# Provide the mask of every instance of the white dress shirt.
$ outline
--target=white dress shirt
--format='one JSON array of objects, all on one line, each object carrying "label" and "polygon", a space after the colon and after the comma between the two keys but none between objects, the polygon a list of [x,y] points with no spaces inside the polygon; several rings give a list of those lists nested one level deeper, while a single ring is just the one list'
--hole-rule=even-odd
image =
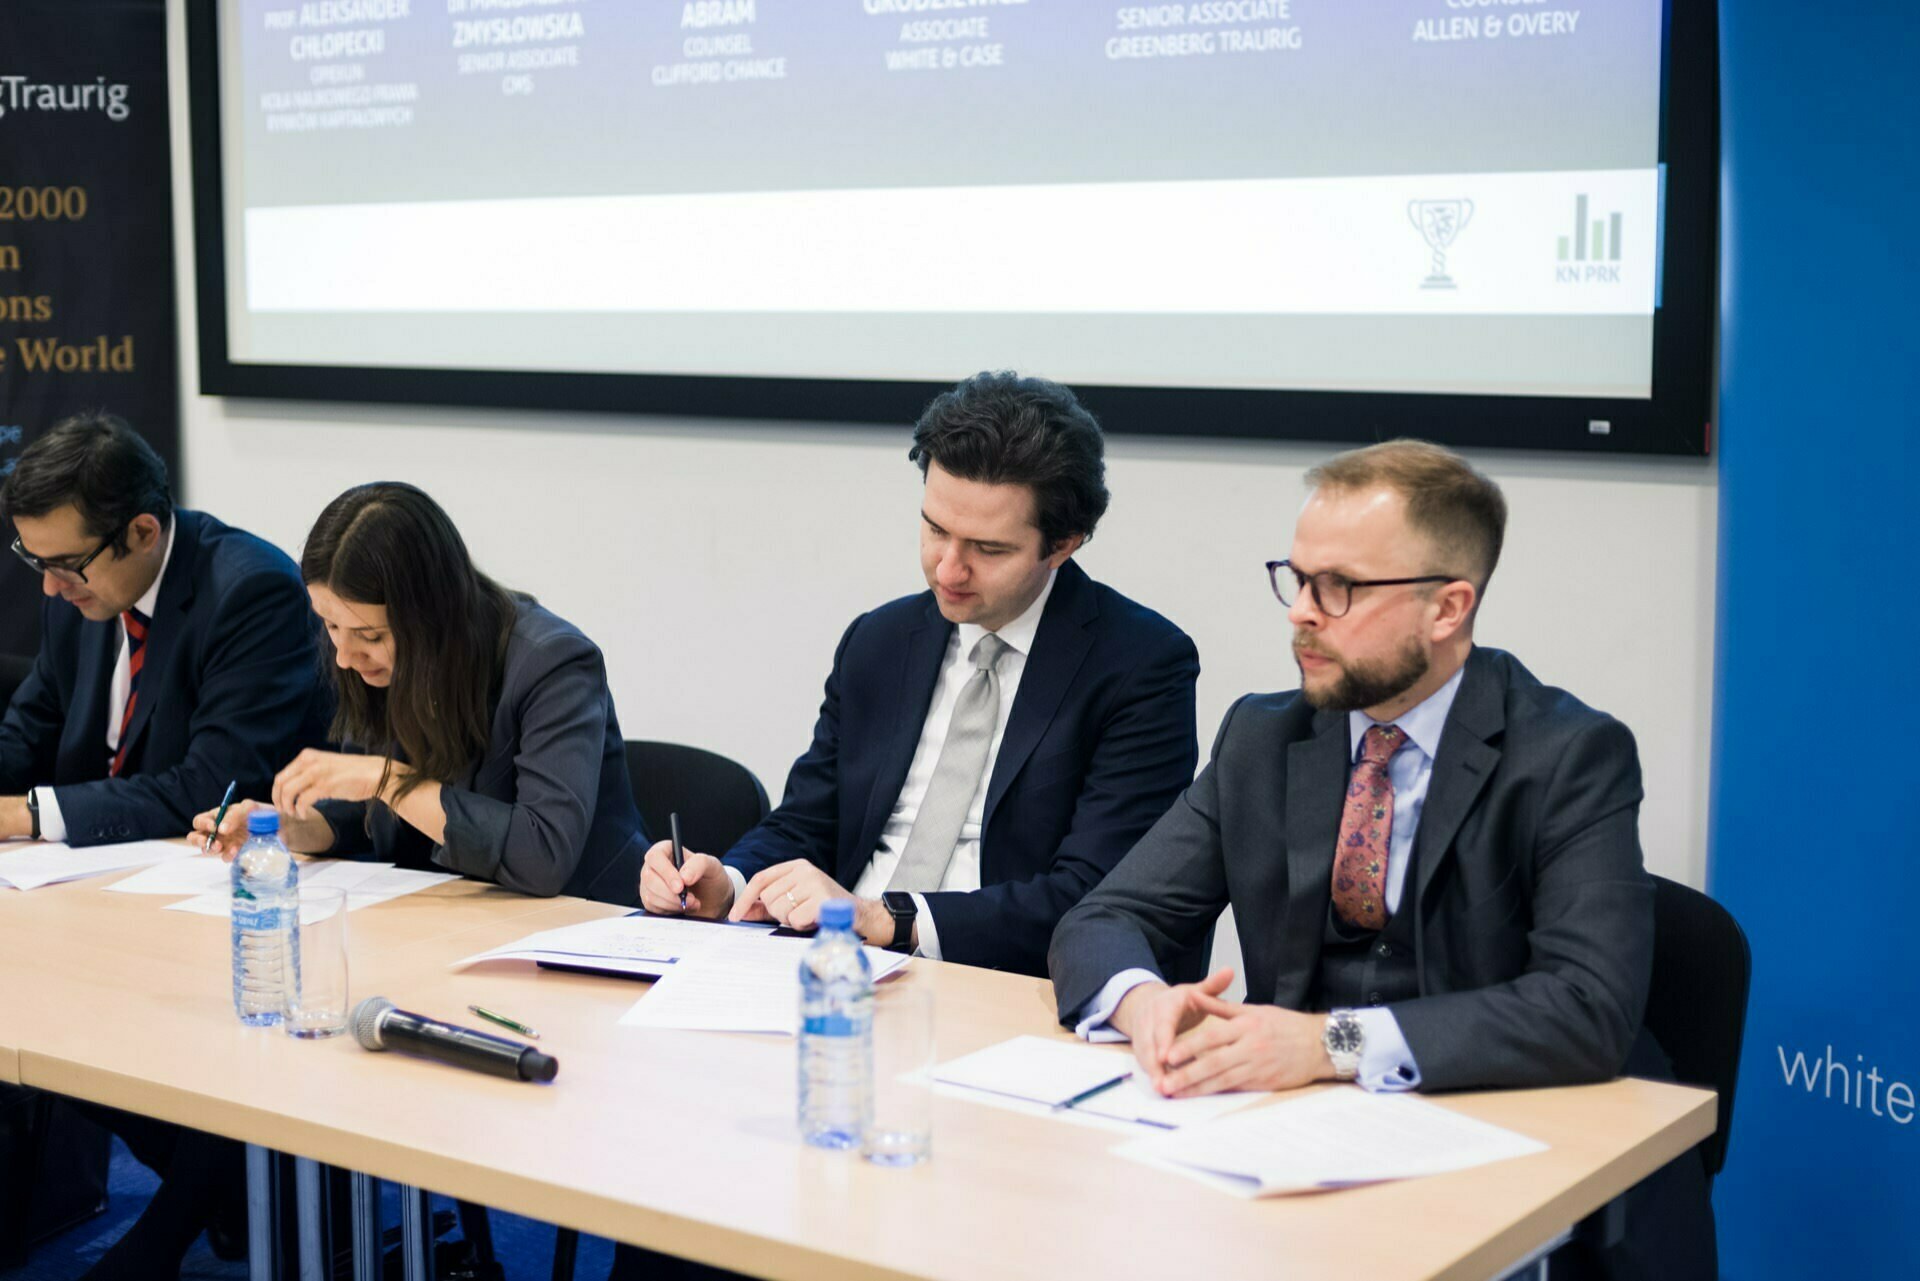
[{"label": "white dress shirt", "polygon": [[[1388,774],[1394,790],[1394,810],[1389,843],[1386,901],[1389,914],[1399,911],[1418,826],[1428,792],[1441,735],[1464,674],[1464,665],[1439,690],[1392,722],[1377,722],[1361,709],[1349,712],[1350,761],[1357,766],[1366,731],[1378,724],[1397,724],[1407,737],[1388,762]],[[1401,1091],[1416,1088],[1422,1078],[1396,1019],[1385,1006],[1354,1010],[1363,1030],[1364,1046],[1356,1080],[1369,1091]],[[1116,1041],[1125,1039],[1109,1022],[1126,992],[1144,982],[1158,982],[1160,977],[1142,968],[1117,973],[1085,1007],[1075,1031],[1090,1041]]]},{"label": "white dress shirt", "polygon": [[[974,674],[973,653],[987,629],[965,622],[954,627],[909,770],[879,838],[879,846],[852,891],[856,897],[878,898],[888,885],[904,851],[915,820],[935,772],[961,690]],[[1020,616],[996,630],[1006,648],[995,667],[999,693],[997,719],[982,774],[972,798],[955,849],[938,888],[942,891],[971,891],[981,888],[980,839],[987,793],[1023,672],[1056,577],[1051,573],[1038,596]],[[936,960],[941,959],[937,929],[924,895],[916,893],[917,954]],[[725,867],[737,899],[744,893],[745,879],[736,869]]]},{"label": "white dress shirt", "polygon": [[[106,755],[110,758],[118,749],[124,712],[130,696],[131,678],[129,670],[130,644],[123,617],[115,619],[119,632],[119,643],[110,686],[106,742]],[[41,839],[52,842],[65,841],[67,830],[53,786],[35,787],[40,819]],[[151,586],[132,607],[150,620],[153,616],[172,550],[173,520],[169,517],[160,569]]]}]

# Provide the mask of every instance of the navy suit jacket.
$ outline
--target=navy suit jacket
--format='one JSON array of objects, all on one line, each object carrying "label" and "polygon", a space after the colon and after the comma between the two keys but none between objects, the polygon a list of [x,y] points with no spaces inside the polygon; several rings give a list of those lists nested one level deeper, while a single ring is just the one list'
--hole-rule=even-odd
[{"label": "navy suit jacket", "polygon": [[600,650],[575,627],[528,599],[521,600],[493,700],[489,745],[466,777],[441,789],[446,820],[444,844],[437,846],[383,804],[326,801],[319,808],[334,830],[333,856],[380,858],[408,868],[442,868],[534,896],[565,894],[632,906],[647,842],[631,788],[622,740]]},{"label": "navy suit jacket", "polygon": [[[1194,688],[1200,664],[1192,641],[1170,621],[1088,578],[1071,560],[1060,568],[1024,668],[989,784],[982,825],[980,891],[926,894],[945,960],[1044,975],[1047,943],[1059,918],[1097,884],[1192,780],[1197,757]],[[803,857],[852,888],[872,858],[912,762],[952,632],[929,592],[891,602],[856,619],[841,638],[810,748],[792,767],[781,805],[734,846],[724,861],[749,877],[767,866]]]},{"label": "navy suit jacket", "polygon": [[111,683],[120,641],[119,621],[91,622],[66,602],[50,598],[43,603],[41,646],[33,669],[16,692],[0,725],[0,793],[18,794],[33,786],[53,786],[72,846],[184,835],[196,813],[217,805],[230,782],[238,782],[236,796],[267,796],[275,773],[303,748],[322,743],[331,704],[317,664],[316,625],[296,568],[285,552],[200,512],[175,512],[173,543],[151,623],[122,775],[110,779],[106,737]]}]

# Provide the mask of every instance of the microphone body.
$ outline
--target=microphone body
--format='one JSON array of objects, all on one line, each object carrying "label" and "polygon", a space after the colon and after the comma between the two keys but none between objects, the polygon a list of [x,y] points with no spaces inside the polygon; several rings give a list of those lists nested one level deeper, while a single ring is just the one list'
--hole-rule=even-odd
[{"label": "microphone body", "polygon": [[364,999],[353,1011],[352,1024],[355,1037],[366,1050],[381,1051],[390,1049],[512,1080],[547,1082],[553,1080],[559,1067],[556,1059],[538,1050],[500,1037],[397,1009],[389,999],[377,996]]}]

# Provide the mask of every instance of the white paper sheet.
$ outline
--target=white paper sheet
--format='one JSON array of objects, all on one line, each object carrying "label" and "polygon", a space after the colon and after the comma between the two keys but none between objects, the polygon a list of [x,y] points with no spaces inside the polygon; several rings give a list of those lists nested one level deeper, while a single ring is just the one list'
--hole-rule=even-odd
[{"label": "white paper sheet", "polygon": [[1062,1106],[1091,1090],[1124,1081],[1133,1072],[1132,1056],[1103,1048],[1033,1036],[1020,1036],[934,1067],[934,1081],[1050,1106]]},{"label": "white paper sheet", "polygon": [[104,886],[104,890],[121,893],[182,896],[198,895],[222,889],[230,884],[230,865],[216,855],[197,855],[193,857],[165,861]]},{"label": "white paper sheet", "polygon": [[[349,911],[384,899],[360,899],[360,892],[368,883],[394,870],[391,863],[333,860],[302,865],[299,884],[304,887],[345,889],[348,893]],[[231,890],[226,886],[197,896],[167,905],[167,910],[219,917],[231,917]]]},{"label": "white paper sheet", "polygon": [[[662,976],[619,1021],[621,1026],[794,1035],[798,1030],[799,964],[813,939],[772,935],[772,931],[709,927],[704,942],[695,941],[691,952],[682,944],[681,955],[665,968]],[[909,957],[869,946],[863,948],[877,982],[903,970]],[[675,924],[699,929],[694,923],[642,917],[623,919]]]},{"label": "white paper sheet", "polygon": [[1115,1154],[1189,1176],[1244,1197],[1310,1192],[1443,1173],[1544,1151],[1547,1146],[1515,1132],[1492,1126],[1407,1094],[1370,1094],[1349,1085],[1238,1116],[1126,1144],[1114,1149]]},{"label": "white paper sheet", "polygon": [[[1261,1092],[1234,1092],[1187,1099],[1167,1099],[1158,1094],[1132,1061],[1130,1052],[1115,1048],[1025,1037],[1015,1041],[1029,1041],[1052,1047],[1051,1052],[1064,1064],[1069,1054],[1082,1057],[1091,1080],[1094,1073],[1112,1080],[1113,1063],[1130,1073],[1123,1082],[1063,1109],[1019,1094],[1039,1094],[1030,1083],[989,1081],[987,1085],[1013,1092],[1001,1092],[933,1079],[932,1086],[941,1095],[1030,1115],[1103,1128],[1112,1132],[1138,1135],[1155,1130],[1169,1130],[1203,1123],[1269,1096]],[[964,1059],[932,1069],[936,1079]],[[1018,1062],[1006,1059],[1000,1066],[1017,1072]],[[990,1049],[998,1052],[1015,1043],[1008,1042]]]},{"label": "white paper sheet", "polygon": [[157,841],[139,841],[75,849],[63,843],[32,843],[0,850],[0,884],[23,890],[31,890],[47,885],[160,862],[191,857],[196,851],[189,845]]},{"label": "white paper sheet", "polygon": [[798,1023],[798,956],[776,948],[765,951],[738,949],[723,958],[711,954],[677,963],[618,1021],[621,1026],[795,1035]]},{"label": "white paper sheet", "polygon": [[491,961],[552,961],[564,964],[591,964],[638,975],[659,977],[680,961],[739,942],[742,938],[765,939],[773,933],[772,925],[731,925],[669,917],[638,914],[590,921],[540,932],[454,963],[455,968]]},{"label": "white paper sheet", "polygon": [[349,910],[354,910],[399,898],[441,884],[460,879],[458,874],[452,873],[374,865],[378,870],[348,887]]},{"label": "white paper sheet", "polygon": [[[537,933],[452,963],[454,969],[487,962],[528,961],[590,967],[597,970],[657,978],[691,961],[741,948],[769,948],[788,957],[782,964],[795,965],[811,939],[776,935],[774,926],[762,924],[731,924],[637,913],[622,917],[605,918]],[[865,950],[878,981],[896,972],[908,960],[905,956],[869,946]]]}]

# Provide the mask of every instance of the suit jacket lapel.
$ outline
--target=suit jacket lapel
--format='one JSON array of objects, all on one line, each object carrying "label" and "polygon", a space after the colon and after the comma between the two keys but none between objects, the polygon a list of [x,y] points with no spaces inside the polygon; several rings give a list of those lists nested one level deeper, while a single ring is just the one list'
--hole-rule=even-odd
[{"label": "suit jacket lapel", "polygon": [[[141,689],[122,745],[131,759],[132,744],[137,743],[152,716],[162,681],[184,633],[193,591],[198,545],[198,525],[189,512],[178,512],[174,522],[174,543],[150,624],[142,666]],[[184,709],[174,708],[168,714],[180,714]]]},{"label": "suit jacket lapel", "polygon": [[1412,905],[1422,902],[1440,869],[1452,855],[1455,835],[1500,761],[1501,751],[1495,744],[1504,731],[1504,685],[1492,654],[1477,648],[1471,651],[1461,686],[1443,730],[1414,846],[1414,863],[1417,882]]},{"label": "suit jacket lapel", "polygon": [[1316,968],[1331,891],[1331,872],[1351,762],[1347,715],[1322,711],[1314,716],[1314,737],[1292,743],[1287,750],[1286,857],[1289,875],[1281,920],[1274,923],[1280,984],[1305,979],[1297,991],[1278,990],[1270,998],[1277,1004],[1296,1006],[1306,997],[1306,988]]},{"label": "suit jacket lapel", "polygon": [[982,832],[992,821],[997,805],[1037,745],[1052,720],[1092,644],[1091,625],[1098,615],[1098,606],[1084,572],[1070,561],[1061,566],[1027,659],[995,762],[983,813]]},{"label": "suit jacket lapel", "polygon": [[879,835],[903,785],[915,753],[954,626],[942,616],[929,592],[921,619],[907,632],[892,705],[895,711],[894,729],[880,757],[857,843],[841,852],[844,860],[865,867],[865,861],[879,845]]}]

